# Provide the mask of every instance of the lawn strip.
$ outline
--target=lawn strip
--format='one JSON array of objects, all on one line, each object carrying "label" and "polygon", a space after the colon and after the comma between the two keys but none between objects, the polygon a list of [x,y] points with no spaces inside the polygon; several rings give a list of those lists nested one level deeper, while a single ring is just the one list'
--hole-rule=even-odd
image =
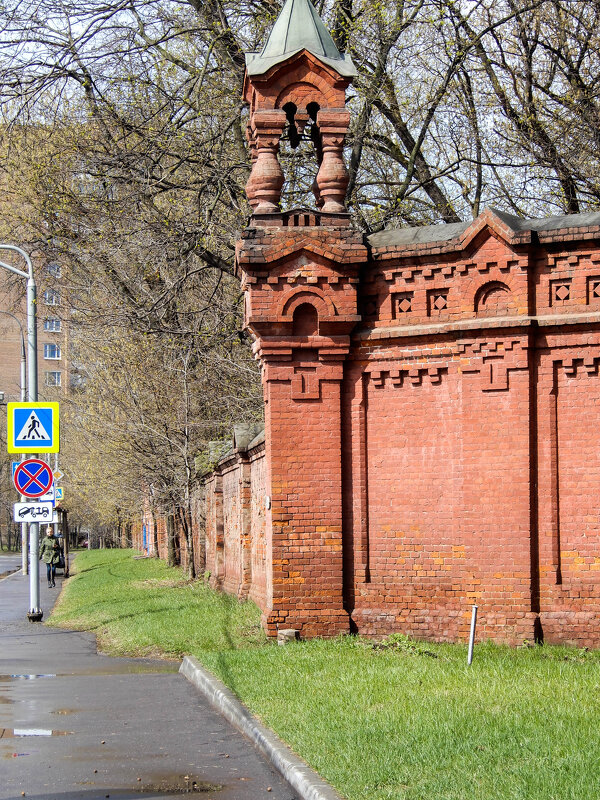
[{"label": "lawn strip", "polygon": [[515,649],[477,644],[473,666],[467,668],[464,645],[422,645],[400,637],[387,648],[374,649],[371,643],[356,637],[309,641],[280,647],[266,641],[260,630],[258,608],[207,588],[202,582],[186,583],[180,569],[170,569],[156,559],[133,559],[131,550],[86,552],[77,557],[74,577],[68,582],[50,623],[95,631],[110,653],[135,655],[161,652],[171,658],[191,653],[238,694],[241,700],[349,800],[579,800],[583,797],[600,797],[600,654],[565,648],[538,647]]}]

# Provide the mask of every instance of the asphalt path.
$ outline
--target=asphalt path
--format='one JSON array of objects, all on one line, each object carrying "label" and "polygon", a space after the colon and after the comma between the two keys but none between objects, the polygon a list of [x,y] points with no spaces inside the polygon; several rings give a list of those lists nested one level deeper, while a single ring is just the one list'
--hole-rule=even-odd
[{"label": "asphalt path", "polygon": [[[56,630],[27,620],[30,580],[20,572],[20,557],[0,556],[0,575],[14,569],[18,571],[0,579],[0,800],[19,800],[24,796],[34,800],[165,799],[194,793],[206,800],[298,800],[293,790],[248,741],[211,708],[193,686],[177,672],[179,663],[147,659],[112,658],[97,653],[93,634]],[[46,618],[60,590],[62,577],[57,575],[57,587],[49,590],[41,579],[41,604]]]}]

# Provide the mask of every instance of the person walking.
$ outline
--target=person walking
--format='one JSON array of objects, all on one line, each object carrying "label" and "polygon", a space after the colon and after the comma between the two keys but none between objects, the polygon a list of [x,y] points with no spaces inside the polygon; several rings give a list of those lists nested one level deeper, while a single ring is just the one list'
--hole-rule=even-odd
[{"label": "person walking", "polygon": [[46,563],[47,570],[48,588],[55,587],[55,570],[60,558],[60,545],[53,533],[52,527],[48,527],[46,535],[41,543],[39,553],[40,559]]}]

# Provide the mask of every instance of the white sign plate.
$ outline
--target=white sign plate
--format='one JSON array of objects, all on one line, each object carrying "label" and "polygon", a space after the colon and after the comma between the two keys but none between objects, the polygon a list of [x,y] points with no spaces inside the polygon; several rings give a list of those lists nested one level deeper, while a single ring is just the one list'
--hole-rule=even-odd
[{"label": "white sign plate", "polygon": [[47,492],[37,499],[41,502],[46,502],[46,503],[50,502],[54,507],[55,503],[55,488],[53,483],[52,485],[48,492]]},{"label": "white sign plate", "polygon": [[15,522],[23,522],[32,523],[30,522],[50,523],[55,522],[54,518],[55,514],[52,502],[40,502],[32,501],[30,502],[15,503],[13,506],[13,518]]}]

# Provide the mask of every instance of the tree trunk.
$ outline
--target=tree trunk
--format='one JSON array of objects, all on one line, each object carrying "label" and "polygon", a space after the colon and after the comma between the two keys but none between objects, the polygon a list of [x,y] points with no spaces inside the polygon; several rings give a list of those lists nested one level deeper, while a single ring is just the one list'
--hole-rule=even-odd
[{"label": "tree trunk", "polygon": [[195,569],[194,550],[193,531],[191,521],[191,515],[189,509],[178,506],[177,511],[181,526],[183,530],[185,538],[187,554],[187,575],[189,579],[194,579],[196,575]]},{"label": "tree trunk", "polygon": [[158,534],[157,527],[157,521],[156,514],[154,508],[151,509],[152,523],[153,528],[152,533],[152,537],[154,552],[154,557],[158,558],[159,556]]},{"label": "tree trunk", "polygon": [[167,516],[166,521],[168,553],[167,562],[168,566],[172,567],[177,565],[177,558],[175,536],[176,536],[175,529],[175,522],[173,513],[171,511]]}]

